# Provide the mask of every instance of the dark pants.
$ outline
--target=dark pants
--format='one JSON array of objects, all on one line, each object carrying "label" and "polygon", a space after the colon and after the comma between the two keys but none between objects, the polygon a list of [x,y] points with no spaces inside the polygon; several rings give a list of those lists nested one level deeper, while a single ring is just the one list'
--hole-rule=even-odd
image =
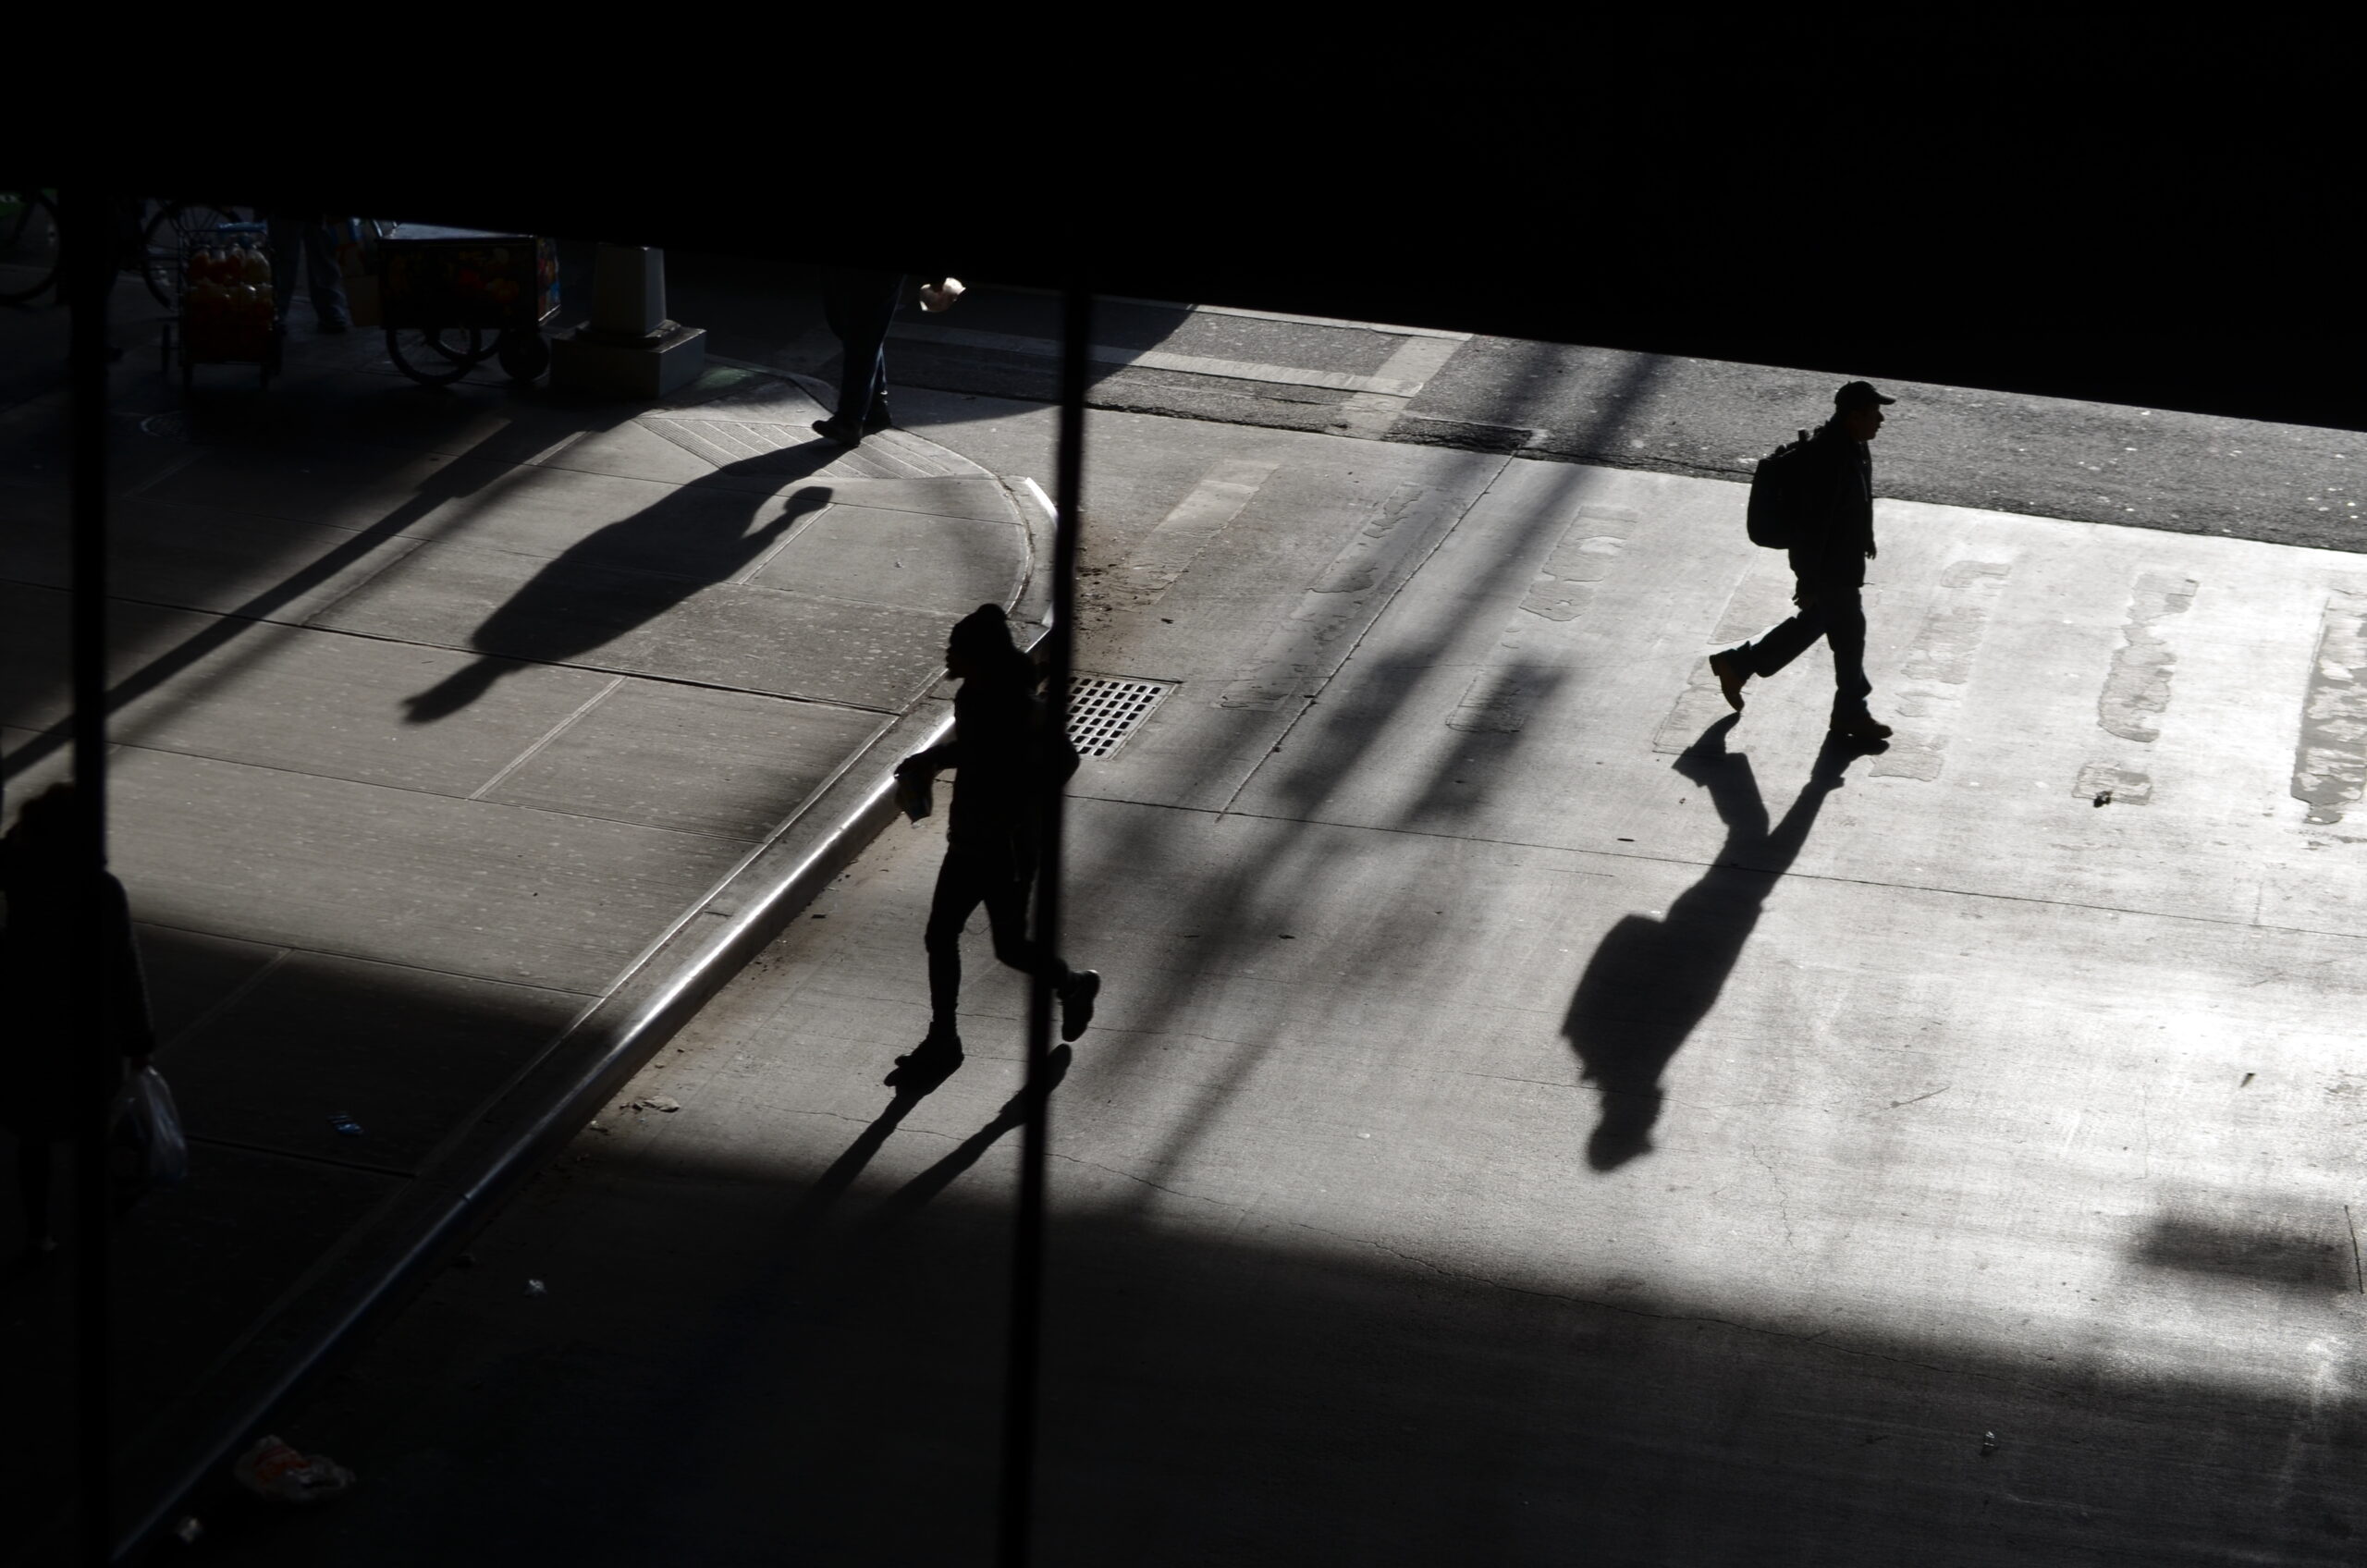
[{"label": "dark pants", "polygon": [[342,275],[326,223],[317,218],[272,218],[268,226],[268,242],[274,275],[276,312],[284,323],[296,293],[300,257],[302,264],[314,314],[320,323],[348,325],[350,322],[350,307],[342,284]]},{"label": "dark pants", "polygon": [[884,423],[888,416],[885,390],[884,343],[907,279],[901,275],[846,271],[826,280],[824,304],[826,322],[843,345],[839,402],[835,417],[841,424]]},{"label": "dark pants", "polygon": [[1821,637],[1827,642],[1834,664],[1836,689],[1832,712],[1835,719],[1865,716],[1871,688],[1864,669],[1866,623],[1861,600],[1861,584],[1852,582],[1822,583],[1801,582],[1797,598],[1804,602],[1793,616],[1756,640],[1729,651],[1729,655],[1748,676],[1766,677],[1779,672]]},{"label": "dark pants", "polygon": [[950,848],[938,876],[925,935],[932,1012],[931,1035],[954,1035],[961,975],[960,942],[968,916],[983,902],[987,909],[995,954],[1005,964],[1031,974],[1043,974],[1057,986],[1065,983],[1072,973],[1057,957],[1044,955],[1025,933],[1033,868],[1023,864],[1015,867],[1008,856],[956,848]]}]

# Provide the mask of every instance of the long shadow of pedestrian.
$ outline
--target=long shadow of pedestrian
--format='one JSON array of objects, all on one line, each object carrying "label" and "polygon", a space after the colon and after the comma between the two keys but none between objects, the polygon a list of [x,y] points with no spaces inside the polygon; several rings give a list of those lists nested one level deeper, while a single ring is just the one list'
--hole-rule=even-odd
[{"label": "long shadow of pedestrian", "polygon": [[483,695],[500,677],[531,664],[557,664],[581,657],[673,609],[705,588],[729,581],[803,519],[828,506],[833,492],[826,485],[806,485],[789,496],[782,509],[754,527],[783,483],[816,473],[840,455],[840,448],[816,439],[809,445],[743,459],[675,489],[644,510],[595,531],[548,562],[472,634],[469,644],[483,656],[428,690],[404,700],[406,722],[422,725],[450,716]]},{"label": "long shadow of pedestrian", "polygon": [[1747,756],[1723,750],[1737,716],[1729,715],[1711,726],[1674,765],[1677,772],[1705,788],[1727,829],[1726,843],[1699,881],[1674,899],[1662,919],[1632,914],[1623,918],[1599,945],[1574,995],[1563,1030],[1601,1099],[1600,1118],[1588,1142],[1588,1161],[1597,1170],[1611,1170],[1649,1151],[1663,1096],[1659,1082],[1668,1063],[1713,1005],[1753,930],[1770,891],[1797,857],[1827,795],[1843,785],[1847,760],[1863,752],[1851,742],[1830,737],[1817,758],[1809,780],[1780,823],[1772,827]]},{"label": "long shadow of pedestrian", "polygon": [[883,1201],[863,1224],[865,1234],[876,1238],[910,1218],[976,1163],[993,1144],[1025,1122],[1031,1105],[1050,1094],[1061,1084],[1073,1059],[1070,1047],[1064,1044],[1054,1047],[1046,1058],[1039,1083],[1033,1092],[1024,1086],[1007,1101],[995,1117],[955,1148]]}]

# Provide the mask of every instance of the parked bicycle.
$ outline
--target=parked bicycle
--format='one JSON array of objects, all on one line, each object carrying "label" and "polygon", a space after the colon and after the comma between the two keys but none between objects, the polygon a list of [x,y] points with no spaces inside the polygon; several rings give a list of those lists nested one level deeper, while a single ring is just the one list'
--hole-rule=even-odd
[{"label": "parked bicycle", "polygon": [[0,192],[0,303],[20,303],[33,299],[55,286],[61,259],[60,229],[54,200],[47,191],[32,190],[18,192]]},{"label": "parked bicycle", "polygon": [[[221,226],[251,221],[252,214],[211,203],[142,201],[118,210],[121,270],[137,272],[158,304],[177,306],[182,283],[181,263],[194,239]],[[0,303],[23,303],[38,298],[57,287],[61,254],[60,230],[54,193],[46,190],[0,192]]]}]

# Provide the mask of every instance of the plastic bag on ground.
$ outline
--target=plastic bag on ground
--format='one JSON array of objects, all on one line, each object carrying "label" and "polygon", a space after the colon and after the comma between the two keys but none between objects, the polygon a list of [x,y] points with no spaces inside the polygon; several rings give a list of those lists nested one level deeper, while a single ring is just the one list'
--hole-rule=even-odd
[{"label": "plastic bag on ground", "polygon": [[140,1068],[128,1077],[117,1099],[117,1141],[132,1152],[137,1161],[132,1180],[140,1189],[175,1186],[185,1181],[189,1171],[188,1147],[170,1088],[153,1066]]},{"label": "plastic bag on ground", "polygon": [[264,1436],[233,1464],[234,1477],[252,1493],[271,1501],[309,1503],[340,1495],[353,1484],[354,1475],[324,1455],[304,1456],[276,1435]]}]

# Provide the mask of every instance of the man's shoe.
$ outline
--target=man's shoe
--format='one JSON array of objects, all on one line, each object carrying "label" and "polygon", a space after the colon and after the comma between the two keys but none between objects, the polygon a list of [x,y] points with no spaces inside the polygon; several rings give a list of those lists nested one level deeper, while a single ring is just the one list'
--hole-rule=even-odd
[{"label": "man's shoe", "polygon": [[1087,970],[1073,973],[1061,990],[1061,1040],[1073,1043],[1086,1029],[1092,1019],[1100,981],[1098,972]]},{"label": "man's shoe", "polygon": [[1741,711],[1745,705],[1742,690],[1748,674],[1739,668],[1729,653],[1722,652],[1711,655],[1708,663],[1724,698],[1735,710]]},{"label": "man's shoe", "polygon": [[862,439],[862,433],[854,427],[833,418],[813,422],[812,428],[825,438],[842,447],[852,447],[859,446]]},{"label": "man's shoe", "polygon": [[1849,717],[1835,717],[1831,723],[1831,732],[1854,740],[1870,742],[1885,741],[1893,734],[1892,728],[1874,719],[1869,715],[1858,715]]}]

